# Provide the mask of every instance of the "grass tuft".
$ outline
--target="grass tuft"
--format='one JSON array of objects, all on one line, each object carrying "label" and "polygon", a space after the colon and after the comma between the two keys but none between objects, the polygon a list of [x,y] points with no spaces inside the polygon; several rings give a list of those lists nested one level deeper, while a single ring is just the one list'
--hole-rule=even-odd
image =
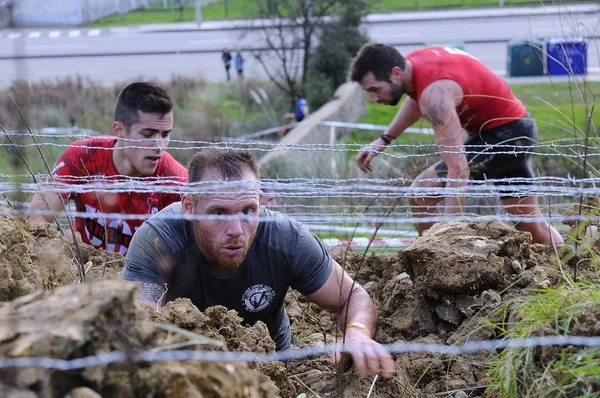
[{"label": "grass tuft", "polygon": [[[490,365],[490,375],[493,380],[491,389],[503,397],[600,397],[600,347],[569,347],[542,347],[506,349]],[[578,283],[565,284],[554,288],[532,291],[531,295],[517,298],[503,306],[499,311],[506,316],[507,322],[497,326],[503,338],[518,339],[546,336],[570,335],[587,336],[599,335],[600,329],[600,287],[596,281],[589,280]]]}]

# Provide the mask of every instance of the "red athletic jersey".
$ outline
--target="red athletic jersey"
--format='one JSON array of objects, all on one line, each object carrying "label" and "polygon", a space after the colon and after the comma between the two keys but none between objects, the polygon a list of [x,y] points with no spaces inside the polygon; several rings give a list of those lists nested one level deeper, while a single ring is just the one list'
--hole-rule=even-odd
[{"label": "red athletic jersey", "polygon": [[[94,216],[98,213],[112,213],[142,215],[154,214],[170,204],[182,200],[177,188],[187,181],[187,170],[168,153],[164,152],[152,177],[131,177],[119,175],[113,161],[113,147],[117,141],[116,137],[103,137],[79,140],[70,145],[60,157],[52,173],[55,182],[68,185],[61,185],[62,189],[69,189],[69,185],[73,185],[73,191],[61,192],[63,198],[74,201],[77,211],[87,213],[91,216],[83,218],[76,217],[74,227],[81,235],[85,243],[125,255],[134,232],[143,223],[144,219],[124,219],[117,217]],[[85,184],[102,184],[109,183],[104,187],[91,187]]]},{"label": "red athletic jersey", "polygon": [[422,93],[429,85],[438,80],[449,79],[458,83],[463,90],[463,100],[456,109],[463,127],[470,135],[475,135],[524,117],[527,111],[525,107],[509,88],[508,84],[494,73],[482,63],[464,51],[452,48],[437,46],[414,50],[406,55],[406,59],[410,60],[412,64],[412,77],[415,91],[409,95],[418,103]]}]

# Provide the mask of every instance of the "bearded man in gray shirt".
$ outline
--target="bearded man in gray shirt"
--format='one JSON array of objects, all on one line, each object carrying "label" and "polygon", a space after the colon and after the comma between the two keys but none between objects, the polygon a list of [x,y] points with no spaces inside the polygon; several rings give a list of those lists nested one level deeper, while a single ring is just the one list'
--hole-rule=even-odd
[{"label": "bearded man in gray shirt", "polygon": [[[380,372],[389,378],[394,371],[394,363],[390,355],[372,338],[377,316],[374,305],[368,294],[332,259],[316,237],[298,223],[287,216],[261,207],[260,174],[250,152],[227,149],[204,149],[197,153],[191,161],[188,172],[191,193],[183,196],[182,201],[171,205],[148,219],[136,232],[130,244],[122,277],[129,281],[141,281],[137,297],[144,303],[155,307],[180,297],[189,298],[201,311],[213,305],[221,305],[237,311],[248,325],[260,320],[265,322],[278,350],[289,349],[291,342],[290,324],[284,305],[285,295],[290,287],[299,291],[310,301],[323,308],[338,312],[340,326],[345,332],[345,344],[361,348],[361,352],[351,352],[357,372],[374,375]],[[336,362],[340,357],[339,352],[331,357]]]}]

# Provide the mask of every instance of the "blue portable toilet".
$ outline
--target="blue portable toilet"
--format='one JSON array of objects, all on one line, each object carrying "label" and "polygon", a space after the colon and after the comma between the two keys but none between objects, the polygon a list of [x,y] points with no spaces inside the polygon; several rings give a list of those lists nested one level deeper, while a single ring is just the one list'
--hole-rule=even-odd
[{"label": "blue portable toilet", "polygon": [[546,68],[549,75],[582,75],[587,73],[587,43],[582,37],[557,37],[548,39],[546,43]]},{"label": "blue portable toilet", "polygon": [[513,40],[508,43],[507,68],[508,76],[539,76],[544,74],[544,65],[543,42],[534,40]]}]

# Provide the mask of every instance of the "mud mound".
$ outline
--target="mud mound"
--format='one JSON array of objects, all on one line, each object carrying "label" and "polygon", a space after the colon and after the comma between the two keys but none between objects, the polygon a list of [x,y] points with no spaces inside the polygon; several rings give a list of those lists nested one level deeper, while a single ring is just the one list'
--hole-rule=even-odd
[{"label": "mud mound", "polygon": [[369,392],[373,387],[370,397],[393,398],[416,397],[415,391],[407,381],[408,379],[399,368],[394,378],[387,380],[380,377],[373,383],[373,378],[365,376],[358,376],[352,371],[340,372],[333,368],[327,358],[322,358],[305,360],[301,362],[295,362],[289,371],[290,377],[298,386],[298,390],[304,392],[307,396],[336,397],[352,398],[369,396]]},{"label": "mud mound", "polygon": [[[445,293],[477,293],[490,288],[501,290],[511,286],[521,271],[550,266],[553,253],[551,249],[541,245],[531,246],[531,235],[518,231],[502,223],[492,222],[480,223],[449,222],[436,224],[402,253],[408,264],[408,272],[426,297],[436,298]],[[532,281],[519,284],[530,285]]]},{"label": "mud mound", "polygon": [[472,340],[487,339],[493,337],[493,330],[483,321],[505,302],[524,288],[548,286],[552,283],[552,266],[555,262],[553,249],[545,246],[530,244],[530,235],[520,232],[500,223],[468,223],[452,222],[437,224],[401,253],[408,271],[386,281],[382,291],[384,300],[380,302],[382,338],[390,342],[435,334],[450,344]]},{"label": "mud mound", "polygon": [[81,261],[86,272],[86,281],[116,278],[124,265],[124,257],[117,253],[104,251],[82,243],[76,245],[67,239],[51,225],[44,225],[32,228],[22,216],[0,216],[0,301],[7,301],[34,292],[51,289],[58,286],[72,283],[78,280],[76,261]]},{"label": "mud mound", "polygon": [[[178,334],[155,328],[148,324],[138,322],[141,315],[134,300],[136,284],[113,280],[81,285],[72,285],[60,287],[53,292],[42,292],[31,294],[3,304],[0,308],[0,357],[32,357],[36,356],[69,359],[95,355],[100,352],[122,351],[128,353],[173,348],[173,343],[163,348],[157,345],[168,340],[168,334]],[[136,364],[89,367],[84,370],[60,371],[30,368],[24,369],[0,369],[0,382],[4,383],[3,389],[11,389],[40,393],[50,397],[61,397],[79,387],[86,387],[104,396],[126,397],[160,397],[183,396],[244,397],[275,397],[279,395],[277,388],[268,378],[240,363],[180,362],[167,361],[148,364]]]},{"label": "mud mound", "polygon": [[0,301],[7,301],[37,291],[50,289],[54,287],[75,281],[76,277],[76,269],[72,260],[73,256],[67,243],[56,230],[49,226],[43,226],[33,230],[22,216],[0,216]]},{"label": "mud mound", "polygon": [[173,324],[181,328],[211,339],[223,342],[226,348],[233,351],[251,351],[259,353],[275,353],[275,345],[270,336],[267,326],[262,322],[257,322],[254,326],[246,327],[242,325],[243,319],[233,310],[228,310],[222,306],[209,307],[203,313],[186,298],[180,298],[166,304],[160,311],[149,311],[149,319],[154,322]]},{"label": "mud mound", "polygon": [[118,253],[95,248],[95,247],[81,243],[76,246],[74,243],[70,242],[71,250],[74,253],[81,255],[81,262],[83,263],[86,276],[86,281],[120,278],[120,274],[125,264],[125,257]]},{"label": "mud mound", "polygon": [[[367,255],[350,251],[338,250],[331,254],[371,295],[379,312],[379,323],[375,339],[383,344],[407,342],[439,344],[459,344],[468,341],[496,338],[495,330],[489,325],[489,321],[501,321],[503,314],[495,311],[514,296],[526,294],[523,288],[545,286],[553,283],[552,267],[556,261],[554,252],[545,246],[532,244],[530,235],[520,232],[501,223],[438,223],[405,250],[389,256]],[[483,395],[483,386],[489,384],[486,374],[487,364],[497,353],[493,352],[474,355],[434,355],[425,353],[396,355],[397,376],[391,381],[377,379],[371,397],[452,396],[458,391],[464,390],[467,397],[478,397]],[[311,390],[322,396],[366,396],[373,380],[346,373],[338,373],[324,356],[313,359],[292,362],[289,372],[293,381],[298,377],[302,382],[295,382],[299,391],[309,394]],[[326,336],[336,336],[337,328],[334,316],[291,294],[285,304],[295,320],[293,325],[294,337],[300,346],[312,343],[308,337],[301,339],[298,335],[311,337],[313,343],[331,342]]]},{"label": "mud mound", "polygon": [[[227,349],[233,351],[240,351],[262,353],[275,353],[275,345],[270,336],[266,324],[258,322],[252,326],[243,326],[243,320],[234,310],[228,310],[222,306],[209,307],[203,313],[186,298],[180,298],[166,304],[159,312],[146,307],[144,310],[151,321],[166,324],[171,324],[200,336],[224,343],[221,347],[212,342],[212,347],[202,344],[202,340],[198,340],[197,349]],[[255,369],[268,376],[278,388],[282,397],[295,397],[296,389],[287,376],[285,366],[280,362],[250,365]],[[183,344],[183,342],[193,340],[191,336],[164,335],[153,338],[161,345]]]}]

